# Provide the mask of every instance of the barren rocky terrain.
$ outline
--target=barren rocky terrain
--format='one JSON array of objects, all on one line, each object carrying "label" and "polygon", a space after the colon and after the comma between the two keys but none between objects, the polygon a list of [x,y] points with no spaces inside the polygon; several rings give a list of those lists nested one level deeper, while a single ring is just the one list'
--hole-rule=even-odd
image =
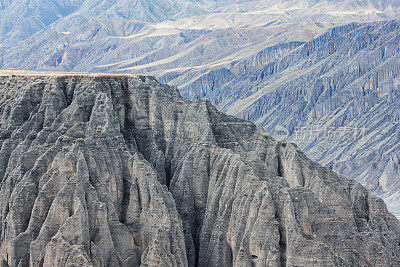
[{"label": "barren rocky terrain", "polygon": [[400,264],[400,222],[388,212],[383,202],[354,180],[338,174],[308,159],[298,147],[285,141],[276,141],[254,124],[220,112],[208,101],[200,100],[193,102],[183,99],[175,88],[160,83],[150,76],[24,72],[9,70],[0,72],[0,233],[0,257],[3,266],[142,266],[396,266]]},{"label": "barren rocky terrain", "polygon": [[[376,194],[384,198],[392,212],[400,214],[399,134],[399,112],[398,108],[399,82],[399,4],[399,0],[387,1],[268,1],[264,0],[206,1],[173,0],[165,1],[100,1],[96,0],[62,1],[17,1],[1,0],[0,5],[0,67],[36,70],[106,72],[153,75],[163,82],[177,86],[184,97],[191,99],[208,99],[220,109],[237,117],[251,120],[273,135],[276,126],[287,128],[290,141],[296,143],[312,159],[340,173],[357,179]],[[310,138],[297,138],[296,129],[305,129]],[[349,132],[353,132],[352,138],[331,139]],[[358,135],[362,131],[367,134]]]},{"label": "barren rocky terrain", "polygon": [[[253,121],[271,134],[277,126],[287,128],[288,140],[296,143],[312,159],[340,173],[357,179],[374,192],[385,199],[393,212],[400,213],[400,170],[399,166],[400,140],[399,130],[400,122],[399,98],[400,94],[400,22],[396,21],[362,24],[357,23],[336,27],[314,39],[297,47],[282,45],[261,52],[254,58],[236,63],[230,68],[218,69],[181,89],[182,94],[192,99],[203,98],[209,99],[221,109],[233,115]],[[282,56],[283,51],[290,51]]]}]

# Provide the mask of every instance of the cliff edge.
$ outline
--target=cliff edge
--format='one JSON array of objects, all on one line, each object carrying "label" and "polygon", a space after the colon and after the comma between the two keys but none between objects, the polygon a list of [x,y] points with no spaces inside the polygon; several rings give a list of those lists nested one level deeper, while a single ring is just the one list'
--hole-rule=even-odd
[{"label": "cliff edge", "polygon": [[400,266],[400,223],[387,210],[385,204],[354,180],[339,175],[311,161],[293,144],[275,141],[252,123],[223,114],[206,101],[189,102],[182,98],[176,89],[160,83],[152,77],[127,75],[46,73],[3,70],[0,74],[0,234],[0,261],[5,266],[277,266]]}]

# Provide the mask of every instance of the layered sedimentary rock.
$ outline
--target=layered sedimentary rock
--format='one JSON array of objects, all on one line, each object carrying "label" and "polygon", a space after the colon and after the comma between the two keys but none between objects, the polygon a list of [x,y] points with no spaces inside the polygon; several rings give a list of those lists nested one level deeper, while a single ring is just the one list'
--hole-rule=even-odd
[{"label": "layered sedimentary rock", "polygon": [[400,264],[400,224],[387,210],[385,204],[354,180],[339,175],[311,161],[292,143],[275,141],[252,123],[223,114],[206,101],[191,102],[184,100],[174,88],[161,84],[151,77],[96,74],[30,73],[2,71],[0,77],[0,111],[1,115],[0,140],[0,209],[1,233],[0,258],[4,266],[140,266],[299,266],[395,266]]},{"label": "layered sedimentary rock", "polygon": [[[276,0],[154,0],[125,0],[121,1],[101,0],[52,0],[13,1],[3,0],[0,3],[0,48],[6,48],[0,55],[0,66],[39,70],[76,71],[113,71],[135,73],[151,72],[159,77],[163,76],[176,84],[182,85],[184,79],[188,84],[193,79],[198,79],[207,75],[210,69],[228,67],[241,59],[251,57],[261,50],[276,44],[286,43],[292,41],[307,41],[334,26],[352,22],[369,22],[400,18],[400,0],[359,1],[349,0],[288,1]],[[139,33],[135,32],[135,24],[145,26]],[[231,35],[230,40],[223,35]]]},{"label": "layered sedimentary rock", "polygon": [[181,89],[182,94],[193,99],[205,97],[209,99],[221,109],[233,115],[253,121],[270,133],[274,133],[276,127],[287,128],[288,140],[296,143],[309,157],[341,174],[357,179],[374,192],[385,199],[393,212],[400,213],[400,173],[398,156],[400,152],[400,110],[398,105],[400,97],[400,21],[395,21],[361,24],[350,24],[334,28],[309,42],[302,44],[281,44],[262,51],[256,56],[238,63],[229,68],[219,69],[183,85]]},{"label": "layered sedimentary rock", "polygon": [[[399,21],[344,25],[325,32],[330,28],[352,22],[368,22],[399,18],[399,1],[279,1],[262,0],[208,1],[175,0],[167,1],[97,1],[92,0],[22,1],[0,0],[0,67],[39,70],[107,72],[155,75],[160,80],[179,87],[181,94],[191,99],[206,98],[229,114],[250,120],[272,133],[277,125],[288,129],[290,141],[294,142],[314,160],[340,173],[357,179],[376,194],[384,198],[392,212],[400,214],[400,174],[395,158],[400,152],[398,131],[400,112],[397,105],[399,96]],[[315,124],[318,129],[332,129],[320,136],[299,140],[294,137],[296,128],[305,127],[308,134],[314,131]],[[366,125],[370,126],[363,138],[332,140],[331,136],[342,135],[344,127],[359,133]]]},{"label": "layered sedimentary rock", "polygon": [[[292,136],[296,127],[307,127],[309,133],[316,123],[320,129],[333,128],[333,135],[339,134],[344,126],[358,131],[366,125],[371,126],[365,138],[339,141],[321,137],[304,140],[289,139],[297,144],[314,160],[340,173],[357,179],[388,202],[391,211],[400,213],[398,168],[390,164],[399,153],[399,111],[398,107],[399,65],[399,21],[344,25],[326,32],[329,28],[351,22],[374,21],[399,18],[399,1],[263,1],[110,1],[50,1],[35,0],[28,5],[23,1],[0,1],[0,67],[11,67],[40,70],[123,72],[154,75],[164,82],[178,86],[183,95],[192,99],[206,98],[229,114],[254,121],[271,133],[278,124],[286,127]],[[391,178],[387,179],[381,174],[390,172]]]}]

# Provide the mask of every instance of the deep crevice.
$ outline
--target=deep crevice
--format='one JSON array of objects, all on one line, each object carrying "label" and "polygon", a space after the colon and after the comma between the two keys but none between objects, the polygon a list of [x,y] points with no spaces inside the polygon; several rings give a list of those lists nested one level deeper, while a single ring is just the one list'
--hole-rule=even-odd
[{"label": "deep crevice", "polygon": [[277,172],[279,177],[283,177],[284,172],[283,169],[282,161],[279,148],[279,145],[277,145],[276,148],[277,164],[278,165],[277,168]]},{"label": "deep crevice", "polygon": [[132,184],[131,181],[128,180],[127,177],[123,177],[123,195],[121,203],[121,211],[120,222],[124,224],[126,224],[127,211],[128,211],[130,200],[130,189]]},{"label": "deep crevice", "polygon": [[279,235],[279,239],[280,257],[280,262],[282,267],[285,267],[286,265],[286,252],[287,246],[286,235],[281,214],[281,213],[282,212],[278,211],[279,207],[276,207],[276,209],[275,218],[279,220],[280,223],[278,227]]}]

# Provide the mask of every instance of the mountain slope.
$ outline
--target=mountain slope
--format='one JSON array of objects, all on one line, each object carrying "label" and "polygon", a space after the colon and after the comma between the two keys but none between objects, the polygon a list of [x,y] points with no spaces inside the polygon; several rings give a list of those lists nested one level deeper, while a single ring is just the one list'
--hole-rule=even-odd
[{"label": "mountain slope", "polygon": [[[216,70],[186,84],[181,90],[184,95],[194,99],[205,97],[231,114],[254,121],[271,133],[279,125],[288,129],[289,139],[298,144],[311,158],[345,175],[356,178],[376,193],[386,198],[393,211],[399,212],[399,172],[397,155],[399,154],[399,125],[400,111],[398,105],[400,90],[400,57],[400,23],[395,21],[369,24],[351,24],[333,29],[309,42],[301,45],[281,57],[268,59],[255,66],[256,58],[239,62],[230,68]],[[221,83],[214,86],[213,80],[221,80]],[[265,53],[259,55],[265,58]]]},{"label": "mountain slope", "polygon": [[0,256],[4,265],[14,266],[21,264],[52,266],[76,265],[83,266],[119,266],[160,265],[172,266],[269,265],[389,266],[400,264],[400,223],[387,211],[383,202],[353,180],[336,174],[311,161],[292,144],[274,140],[253,124],[219,112],[207,101],[190,102],[183,100],[175,89],[159,83],[151,77],[96,74],[36,73],[29,72],[2,71],[0,76],[1,114],[0,187],[1,231]]},{"label": "mountain slope", "polygon": [[13,45],[22,40],[26,39],[36,32],[42,29],[63,17],[72,13],[78,9],[82,4],[84,0],[80,0],[66,1],[62,0],[50,1],[36,0],[32,1],[26,0],[20,1],[4,1],[0,2],[0,47],[3,46]]},{"label": "mountain slope", "polygon": [[[252,1],[179,0],[162,1],[158,0],[126,0],[122,1],[110,0],[81,0],[67,1],[63,0],[51,1],[38,0],[30,1],[0,1],[0,47],[14,47],[19,42],[28,38],[33,35],[35,38],[29,42],[42,38],[50,31],[61,33],[70,32],[74,33],[82,25],[88,23],[92,19],[118,18],[157,24],[161,22],[158,27],[177,30],[192,28],[213,29],[229,29],[250,26],[263,26],[279,22],[312,24],[317,22],[319,27],[324,28],[333,23],[337,25],[357,21],[373,21],[399,18],[400,11],[399,6],[400,1],[396,0],[386,1],[382,0],[378,1],[305,1],[269,1],[264,0]],[[86,65],[86,70],[94,65]]]},{"label": "mountain slope", "polygon": [[0,46],[13,46],[19,42],[28,38],[36,33],[40,35],[49,26],[61,29],[61,31],[68,32],[74,27],[87,22],[87,20],[93,17],[98,18],[105,18],[112,17],[145,22],[158,22],[178,17],[197,15],[205,12],[204,7],[208,7],[202,1],[184,0],[170,0],[166,1],[154,0],[126,0],[122,1],[110,0],[75,0],[71,1],[59,0],[54,1],[40,0],[28,1],[30,0],[22,0],[24,1],[0,2]]},{"label": "mountain slope", "polygon": [[[119,72],[156,75],[162,81],[178,86],[182,94],[190,99],[207,98],[230,114],[254,121],[273,134],[275,126],[285,126],[291,135],[290,140],[297,143],[310,157],[342,174],[356,178],[380,196],[384,197],[393,212],[400,213],[399,196],[398,135],[399,110],[397,106],[399,86],[398,46],[399,26],[397,21],[366,24],[355,23],[325,31],[331,27],[353,21],[374,21],[398,17],[399,1],[282,1],[183,1],[163,2],[133,1],[95,1],[43,4],[38,0],[27,6],[18,1],[2,1],[3,13],[23,17],[27,14],[40,20],[38,31],[31,37],[10,48],[0,48],[0,63],[1,67],[48,70]],[[332,140],[332,136],[340,136],[349,131],[360,133],[366,125],[366,134],[348,139]],[[309,137],[297,139],[298,130],[304,126]],[[43,13],[54,14],[47,23],[39,16]],[[23,11],[10,12],[12,8]],[[313,132],[321,133],[312,137]]]}]

